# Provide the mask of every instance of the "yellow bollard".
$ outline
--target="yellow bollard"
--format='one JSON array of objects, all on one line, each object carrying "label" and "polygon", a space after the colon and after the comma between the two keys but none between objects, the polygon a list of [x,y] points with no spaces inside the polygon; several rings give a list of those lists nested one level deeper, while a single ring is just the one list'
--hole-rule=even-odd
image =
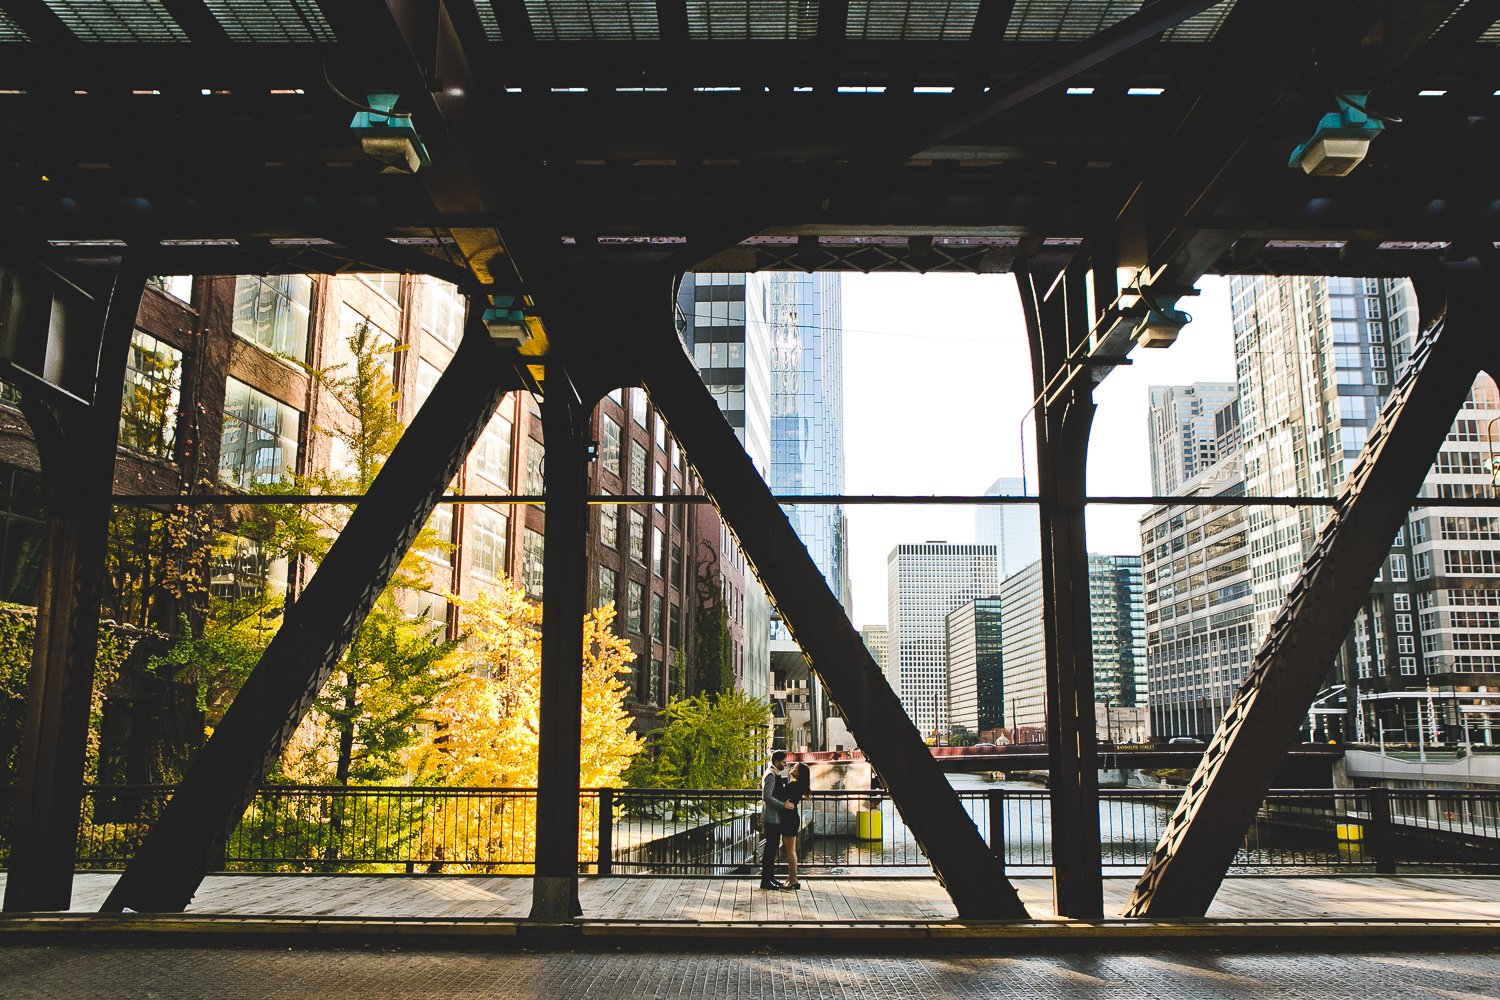
[{"label": "yellow bollard", "polygon": [[857,838],[861,840],[880,840],[882,836],[882,816],[880,810],[861,810],[856,813],[857,823]]},{"label": "yellow bollard", "polygon": [[1355,823],[1340,823],[1335,826],[1336,838],[1339,842],[1357,843],[1363,840],[1363,828],[1361,824]]}]

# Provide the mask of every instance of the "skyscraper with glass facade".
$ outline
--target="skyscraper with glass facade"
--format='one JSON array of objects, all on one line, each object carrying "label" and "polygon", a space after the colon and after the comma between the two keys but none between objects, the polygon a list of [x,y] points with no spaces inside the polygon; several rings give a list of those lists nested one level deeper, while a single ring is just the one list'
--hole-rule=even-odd
[{"label": "skyscraper with glass facade", "polygon": [[[981,505],[976,512],[976,541],[982,545],[994,545],[997,552],[999,576],[1002,581],[1040,558],[1040,534],[1037,508],[1031,504]],[[1018,496],[1027,495],[1025,480],[1018,477],[1003,477],[996,480],[985,492],[985,496]]]},{"label": "skyscraper with glass facade", "polygon": [[1219,443],[1224,438],[1222,423],[1216,427],[1216,418],[1224,408],[1232,405],[1236,397],[1236,385],[1231,382],[1200,382],[1189,385],[1151,386],[1149,390],[1149,420],[1152,490],[1154,495],[1162,496],[1174,493],[1186,482],[1213,465],[1220,458]]}]

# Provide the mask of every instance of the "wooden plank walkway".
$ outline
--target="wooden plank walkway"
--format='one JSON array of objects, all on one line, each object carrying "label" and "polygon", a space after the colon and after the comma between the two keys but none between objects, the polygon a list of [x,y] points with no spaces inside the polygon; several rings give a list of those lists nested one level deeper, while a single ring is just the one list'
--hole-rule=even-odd
[{"label": "wooden plank walkway", "polygon": [[[586,918],[593,920],[646,921],[813,923],[945,921],[957,917],[951,903],[935,878],[821,877],[806,879],[797,892],[760,891],[754,878],[682,878],[667,876],[582,878],[579,891]],[[390,919],[525,919],[531,907],[531,881],[522,877],[417,875],[413,876],[221,875],[207,877],[188,912],[192,914]],[[1500,876],[1263,876],[1227,878],[1208,916],[1222,920],[1394,920],[1417,921],[1478,920],[1500,921]],[[117,877],[113,873],[82,873],[75,878],[73,911],[96,912]],[[1033,919],[1052,920],[1050,880],[1023,876],[1013,880]],[[1106,916],[1119,915],[1135,882],[1132,877],[1105,879]]]}]

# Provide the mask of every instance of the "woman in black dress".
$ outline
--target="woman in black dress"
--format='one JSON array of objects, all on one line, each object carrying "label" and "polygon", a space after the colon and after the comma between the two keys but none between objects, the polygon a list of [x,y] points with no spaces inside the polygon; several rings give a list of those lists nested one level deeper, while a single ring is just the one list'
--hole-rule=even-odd
[{"label": "woman in black dress", "polygon": [[788,876],[785,884],[787,889],[799,889],[798,868],[798,836],[801,828],[799,807],[801,802],[810,792],[810,771],[807,764],[799,762],[793,766],[791,776],[785,786],[783,800],[793,807],[783,819],[783,843],[788,871]]}]

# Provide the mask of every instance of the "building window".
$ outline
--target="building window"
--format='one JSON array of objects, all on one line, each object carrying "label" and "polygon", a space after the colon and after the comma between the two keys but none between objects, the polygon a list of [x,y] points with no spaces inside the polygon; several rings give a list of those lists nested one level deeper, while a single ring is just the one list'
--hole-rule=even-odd
[{"label": "building window", "polygon": [[1405,593],[1397,593],[1392,595],[1394,609],[1398,611],[1410,611],[1411,607],[1410,595]]},{"label": "building window", "polygon": [[398,305],[402,303],[402,275],[398,273],[366,273],[358,276],[365,282],[386,297]]},{"label": "building window", "polygon": [[1405,582],[1408,578],[1407,565],[1405,556],[1400,554],[1394,554],[1390,556],[1390,579],[1394,582]]},{"label": "building window", "polygon": [[678,605],[674,604],[669,607],[669,618],[670,622],[668,636],[669,647],[673,649],[681,648],[681,613]]},{"label": "building window", "polygon": [[615,505],[604,505],[599,508],[600,524],[600,540],[601,544],[611,549],[618,549],[618,534],[619,508]]},{"label": "building window", "polygon": [[220,461],[220,476],[227,482],[245,488],[258,484],[268,484],[281,480],[298,462],[298,432],[301,413],[295,409],[231,377],[226,381],[224,422]]},{"label": "building window", "polygon": [[285,558],[269,559],[258,542],[238,536],[222,535],[214,547],[209,580],[209,592],[213,597],[235,600],[259,600],[272,596],[284,596],[288,588],[288,573],[289,561]]},{"label": "building window", "polygon": [[1399,654],[1414,654],[1415,648],[1414,637],[1411,635],[1397,635],[1397,648]]},{"label": "building window", "polygon": [[524,492],[529,495],[540,496],[545,493],[545,449],[543,443],[533,438],[527,437]]},{"label": "building window", "polygon": [[192,275],[154,275],[147,278],[148,284],[185,303],[191,304],[193,291],[194,279]]},{"label": "building window", "polygon": [[647,412],[648,408],[646,395],[643,389],[635,388],[630,391],[630,405],[632,421],[642,428],[646,428]]},{"label": "building window", "polygon": [[621,446],[622,436],[620,424],[608,415],[601,415],[600,434],[601,439],[600,460],[602,468],[617,476],[621,473]]},{"label": "building window", "polygon": [[656,447],[664,451],[666,450],[666,427],[665,422],[658,413],[653,425],[654,441]]},{"label": "building window", "polygon": [[466,304],[455,287],[448,283],[429,280],[423,288],[421,325],[433,337],[450,348],[456,348],[461,338]]},{"label": "building window", "polygon": [[493,416],[480,436],[470,455],[472,470],[507,491],[510,483],[512,448],[512,425],[510,420],[497,414]]},{"label": "building window", "polygon": [[440,378],[441,372],[435,365],[424,359],[418,359],[413,390],[413,394],[416,404],[412,411],[414,415],[425,403]]},{"label": "building window", "polygon": [[627,583],[628,596],[626,620],[627,630],[633,634],[641,634],[643,629],[643,612],[644,590],[643,586],[640,582],[632,580]]},{"label": "building window", "polygon": [[599,566],[597,576],[598,584],[598,595],[596,607],[601,607],[613,603],[616,599],[617,575],[614,570],[604,566]]},{"label": "building window", "polygon": [[1416,660],[1414,656],[1400,656],[1398,659],[1400,674],[1407,676],[1413,676],[1417,674],[1416,664]]},{"label": "building window", "polygon": [[308,351],[308,336],[313,282],[308,275],[280,275],[267,277],[245,276],[237,277],[232,327],[234,333],[274,353],[306,362]]},{"label": "building window", "polygon": [[544,553],[544,535],[532,529],[526,527],[523,538],[523,585],[527,594],[538,599],[543,599]]},{"label": "building window", "polygon": [[127,361],[120,427],[120,444],[135,451],[161,458],[172,459],[180,396],[182,351],[136,329],[133,335]]},{"label": "building window", "polygon": [[466,545],[470,554],[470,569],[472,573],[492,580],[498,579],[505,574],[507,559],[508,516],[490,507],[481,505],[468,508],[467,515]]},{"label": "building window", "polygon": [[653,572],[657,577],[663,577],[665,573],[664,544],[664,537],[660,528],[652,526],[652,535],[651,563]]},{"label": "building window", "polygon": [[[659,463],[654,464],[654,470],[653,493],[659,496],[666,496],[665,473],[665,468]],[[657,513],[664,513],[664,504],[659,502],[654,505]]]},{"label": "building window", "polygon": [[46,513],[42,503],[42,489],[40,477],[30,471],[10,465],[0,465],[0,481],[6,488],[0,500],[0,600],[24,604],[35,604],[46,545],[47,531]]},{"label": "building window", "polygon": [[336,336],[324,341],[326,354],[323,367],[333,370],[332,374],[335,379],[348,380],[357,376],[356,349],[363,339],[364,351],[370,355],[377,369],[383,372],[393,387],[397,339],[368,317],[346,305],[342,309],[340,327]]},{"label": "building window", "polygon": [[429,531],[434,543],[431,547],[423,549],[422,553],[429,561],[444,566],[451,566],[452,543],[454,522],[453,507],[447,504],[438,504],[433,510],[425,530]]},{"label": "building window", "polygon": [[630,493],[639,496],[645,494],[647,490],[646,475],[646,461],[645,446],[637,442],[632,442],[630,449],[630,463],[628,489]]},{"label": "building window", "polygon": [[682,561],[682,548],[681,544],[675,542],[671,545],[670,566],[670,579],[674,584],[681,581]]},{"label": "building window", "polygon": [[645,565],[646,559],[646,522],[644,512],[632,507],[629,511],[629,535],[628,544],[631,558],[640,565]]},{"label": "building window", "polygon": [[652,593],[651,604],[652,608],[651,617],[652,641],[660,644],[664,640],[665,626],[664,601],[661,594]]}]

